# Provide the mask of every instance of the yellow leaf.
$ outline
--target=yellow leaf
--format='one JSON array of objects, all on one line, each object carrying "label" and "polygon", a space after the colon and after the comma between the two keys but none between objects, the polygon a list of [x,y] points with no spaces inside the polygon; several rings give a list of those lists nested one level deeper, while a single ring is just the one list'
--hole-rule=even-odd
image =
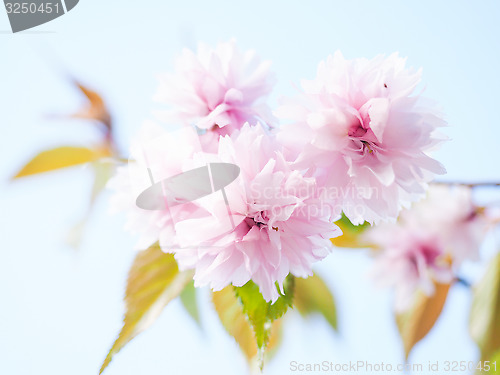
[{"label": "yellow leaf", "polygon": [[147,329],[157,318],[163,309],[168,303],[179,295],[192,278],[192,272],[179,272],[176,262],[172,254],[166,254],[156,244],[139,253],[136,258],[129,273],[125,297],[126,310],[123,327],[118,337],[107,356],[100,370],[100,375],[111,361],[113,356],[117,353],[131,340],[137,335]]},{"label": "yellow leaf", "polygon": [[100,158],[105,157],[110,155],[108,149],[104,148],[100,148],[92,149],[84,147],[67,146],[63,146],[57,148],[41,152],[25,165],[13,178],[14,179],[64,168],[86,163],[94,161]]},{"label": "yellow leaf", "polygon": [[294,305],[303,316],[306,316],[315,313],[320,313],[335,331],[337,328],[337,320],[336,309],[334,299],[332,294],[328,287],[320,277],[316,274],[305,279],[296,277],[295,282]]},{"label": "yellow leaf", "polygon": [[[212,300],[219,317],[226,331],[235,339],[250,365],[255,366],[257,362],[257,355],[258,351],[257,342],[254,332],[243,311],[243,307],[232,286],[229,286],[220,291],[213,292],[212,296]],[[271,334],[267,348],[267,355],[272,354],[279,344],[281,339],[281,320],[277,319],[272,323],[271,330]]]},{"label": "yellow leaf", "polygon": [[482,360],[491,360],[495,353],[500,351],[500,252],[493,259],[488,266],[485,274],[481,280],[474,288],[470,317],[470,332],[471,336],[478,345],[481,351]]},{"label": "yellow leaf", "polygon": [[364,230],[370,227],[370,224],[366,222],[360,225],[353,225],[347,217],[343,213],[342,216],[343,217],[334,223],[343,231],[341,236],[331,239],[331,241],[335,246],[339,247],[352,248],[357,248],[366,247],[369,245],[361,240],[361,235]]},{"label": "yellow leaf", "polygon": [[450,284],[445,284],[435,283],[435,293],[431,296],[426,296],[422,291],[417,292],[415,300],[411,308],[404,312],[396,315],[396,320],[401,338],[403,342],[405,353],[405,358],[407,359],[412,349],[419,341],[425,337],[432,328],[439,317],[445,304],[450,286]]}]

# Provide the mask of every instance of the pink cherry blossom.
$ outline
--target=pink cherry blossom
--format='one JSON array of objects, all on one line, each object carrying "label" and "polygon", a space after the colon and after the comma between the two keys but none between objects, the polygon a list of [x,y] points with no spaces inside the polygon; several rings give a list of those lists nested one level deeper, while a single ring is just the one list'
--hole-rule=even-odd
[{"label": "pink cherry blossom", "polygon": [[455,268],[459,267],[465,259],[475,261],[479,259],[479,247],[490,224],[490,219],[483,210],[475,205],[472,198],[472,189],[465,186],[430,185],[426,199],[414,204],[410,210],[403,210],[400,216],[400,221],[414,228],[426,228],[426,231],[434,233],[440,237],[447,247],[446,251],[452,260]]},{"label": "pink cherry blossom", "polygon": [[272,126],[275,120],[265,100],[271,90],[274,83],[274,77],[269,73],[270,62],[261,62],[254,51],[241,52],[237,49],[235,40],[225,43],[221,43],[214,49],[204,45],[200,45],[196,54],[190,50],[185,49],[177,61],[175,73],[163,76],[156,96],[156,100],[171,106],[172,110],[166,113],[167,120],[195,126],[201,129],[210,130],[222,135],[230,134],[234,129],[239,129],[246,122],[254,124],[260,121]]},{"label": "pink cherry blossom", "polygon": [[363,59],[347,60],[338,52],[319,64],[316,79],[302,82],[303,92],[298,98],[286,99],[276,114],[293,121],[281,128],[278,136],[287,148],[287,157],[293,158],[297,167],[307,169],[310,175],[316,176],[319,183],[327,188],[325,199],[341,199],[340,207],[355,225],[367,221],[371,223],[396,218],[401,208],[421,198],[425,194],[426,185],[435,175],[446,172],[441,164],[428,155],[444,138],[436,132],[436,128],[445,126],[443,119],[432,103],[418,95],[412,96],[420,80],[421,72],[405,68],[405,60],[396,54],[387,57],[379,56],[371,60]]},{"label": "pink cherry blossom", "polygon": [[[175,255],[181,268],[195,268],[195,286],[209,284],[213,290],[219,290],[230,284],[241,286],[252,279],[258,286],[265,300],[275,301],[279,296],[276,286],[276,282],[282,290],[285,277],[290,273],[301,278],[312,275],[312,264],[328,255],[332,247],[330,239],[341,234],[340,230],[333,222],[332,211],[315,196],[315,178],[305,178],[285,161],[274,138],[268,135],[262,127],[245,125],[241,130],[220,139],[218,153],[214,160],[240,166],[240,176],[225,189],[230,207],[229,211],[220,195],[214,194],[201,199],[197,203],[206,210],[207,216],[184,220],[176,224],[176,231],[182,248],[176,251]],[[234,226],[228,227],[230,221]]]},{"label": "pink cherry blossom", "polygon": [[396,309],[402,311],[410,307],[416,291],[420,290],[429,295],[434,294],[434,281],[448,283],[452,281],[464,259],[477,260],[480,245],[488,228],[488,220],[472,202],[470,189],[465,187],[452,187],[433,185],[428,192],[427,198],[402,211],[397,223],[383,223],[370,229],[365,236],[366,240],[378,247],[373,273],[375,280],[381,285],[394,287],[396,294]]},{"label": "pink cherry blossom", "polygon": [[139,236],[136,248],[142,250],[159,241],[165,248],[176,244],[175,233],[175,220],[185,216],[192,216],[198,208],[192,204],[187,204],[175,209],[175,216],[167,205],[164,209],[154,210],[141,209],[137,205],[137,197],[154,183],[183,172],[185,165],[195,152],[200,152],[201,148],[197,134],[193,129],[185,128],[175,132],[168,132],[154,122],[149,121],[144,123],[131,145],[129,163],[125,166],[119,167],[106,186],[115,193],[110,198],[110,212],[125,212],[128,217],[124,229]]}]

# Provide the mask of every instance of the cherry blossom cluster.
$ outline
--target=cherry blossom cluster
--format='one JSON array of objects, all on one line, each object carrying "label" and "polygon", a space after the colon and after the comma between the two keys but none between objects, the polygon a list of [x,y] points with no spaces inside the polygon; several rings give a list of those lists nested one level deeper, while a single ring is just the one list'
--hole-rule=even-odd
[{"label": "cherry blossom cluster", "polygon": [[429,295],[434,294],[435,282],[450,283],[454,280],[462,263],[467,260],[475,261],[479,259],[479,248],[492,221],[483,212],[484,208],[476,206],[473,202],[471,188],[464,186],[433,185],[429,189],[425,199],[402,211],[396,223],[383,223],[368,230],[364,235],[365,240],[378,248],[372,274],[379,285],[395,288],[395,307],[399,312],[410,308],[416,291],[420,290]]},{"label": "cherry blossom cluster", "polygon": [[[275,81],[270,71],[270,63],[261,61],[253,51],[241,52],[232,41],[220,44],[214,49],[203,45],[195,52],[185,50],[178,59],[174,73],[163,75],[155,100],[166,109],[159,113],[157,121],[183,126],[174,132],[166,126],[151,122],[145,124],[133,142],[129,165],[119,168],[109,185],[114,191],[112,209],[127,212],[127,229],[139,235],[138,248],[145,248],[158,241],[165,252],[173,252],[181,269],[194,269],[195,286],[209,285],[215,291],[228,285],[241,286],[253,279],[266,300],[275,301],[283,290],[284,279],[289,273],[301,278],[312,275],[312,265],[332,252],[331,239],[343,234],[334,223],[343,212],[353,224],[394,222],[403,208],[425,196],[430,180],[446,171],[430,154],[445,138],[437,130],[446,124],[435,104],[415,92],[422,73],[405,67],[406,60],[396,54],[368,59],[346,60],[339,52],[320,63],[315,79],[304,82],[295,97],[282,99],[279,107],[273,112],[267,102]],[[436,233],[425,233],[414,238],[406,229],[395,224],[384,224],[379,228],[398,234],[386,236],[372,232],[373,241],[388,248],[378,268],[387,274],[394,274],[390,282],[411,278],[408,289],[418,285],[429,288],[427,273],[442,279],[449,279],[445,254],[452,246],[457,262],[471,254],[464,241],[476,242],[470,237],[458,241],[451,232],[461,230],[447,222],[449,230],[436,246]],[[224,188],[223,194],[200,194],[200,198],[150,210],[137,205],[139,195],[158,181],[211,164],[238,166],[238,176]],[[418,251],[402,246],[409,238],[421,244]],[[405,222],[413,222],[409,215],[403,213]],[[460,246],[451,245],[450,239],[454,239]]]}]

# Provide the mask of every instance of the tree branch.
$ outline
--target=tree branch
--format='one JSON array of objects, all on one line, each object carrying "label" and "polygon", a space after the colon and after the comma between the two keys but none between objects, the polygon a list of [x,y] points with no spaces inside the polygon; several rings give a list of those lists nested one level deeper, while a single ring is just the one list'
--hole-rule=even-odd
[{"label": "tree branch", "polygon": [[464,186],[472,188],[491,187],[500,187],[500,182],[487,181],[485,182],[470,182],[448,181],[435,181],[431,183],[433,184],[442,185],[457,185]]}]

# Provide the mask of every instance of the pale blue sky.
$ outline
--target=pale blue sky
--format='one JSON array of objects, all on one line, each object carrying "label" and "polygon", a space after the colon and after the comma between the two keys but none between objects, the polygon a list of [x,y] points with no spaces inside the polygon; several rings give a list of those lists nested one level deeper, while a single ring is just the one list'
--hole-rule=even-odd
[{"label": "pale blue sky", "polygon": [[[122,297],[127,270],[132,260],[135,239],[122,231],[123,217],[107,215],[107,195],[99,200],[79,253],[64,245],[65,231],[84,214],[90,186],[90,171],[80,168],[11,183],[5,182],[35,151],[61,144],[83,143],[97,139],[84,122],[52,121],[44,117],[47,113],[68,112],[78,108],[83,99],[66,81],[61,66],[104,95],[115,115],[120,145],[126,150],[130,138],[155,107],[151,99],[155,90],[157,73],[171,70],[175,56],[183,46],[195,47],[198,41],[214,44],[235,37],[242,48],[255,48],[263,58],[272,60],[279,79],[272,102],[281,95],[292,93],[292,84],[313,76],[318,62],[339,48],[348,59],[398,51],[408,58],[409,65],[423,67],[425,94],[441,103],[451,126],[445,131],[452,139],[435,155],[449,169],[448,179],[480,180],[499,179],[497,143],[500,136],[497,111],[499,98],[500,3],[496,1],[254,1],[250,2],[220,1],[148,1],[138,2],[84,0],[68,14],[34,30],[47,32],[11,35],[6,14],[0,8],[0,124],[3,135],[0,139],[0,374],[19,375],[96,374],[120,327],[123,311]],[[341,335],[333,335],[321,318],[303,322],[296,312],[288,315],[284,344],[267,369],[266,374],[290,374],[289,361],[303,362],[364,360],[400,363],[403,354],[391,313],[391,293],[374,289],[365,275],[371,263],[363,251],[338,251],[316,268],[334,290],[338,304]],[[178,301],[169,306],[156,324],[129,344],[108,368],[107,375],[222,374],[242,373],[246,365],[234,342],[223,332],[209,301],[206,289],[200,295],[203,320],[203,332],[184,314]],[[469,296],[465,288],[455,287],[435,330],[415,349],[411,359],[415,362],[476,359],[477,351],[467,335]],[[480,265],[468,265],[466,275],[475,278]],[[492,244],[484,249],[486,255],[494,249]]]}]

